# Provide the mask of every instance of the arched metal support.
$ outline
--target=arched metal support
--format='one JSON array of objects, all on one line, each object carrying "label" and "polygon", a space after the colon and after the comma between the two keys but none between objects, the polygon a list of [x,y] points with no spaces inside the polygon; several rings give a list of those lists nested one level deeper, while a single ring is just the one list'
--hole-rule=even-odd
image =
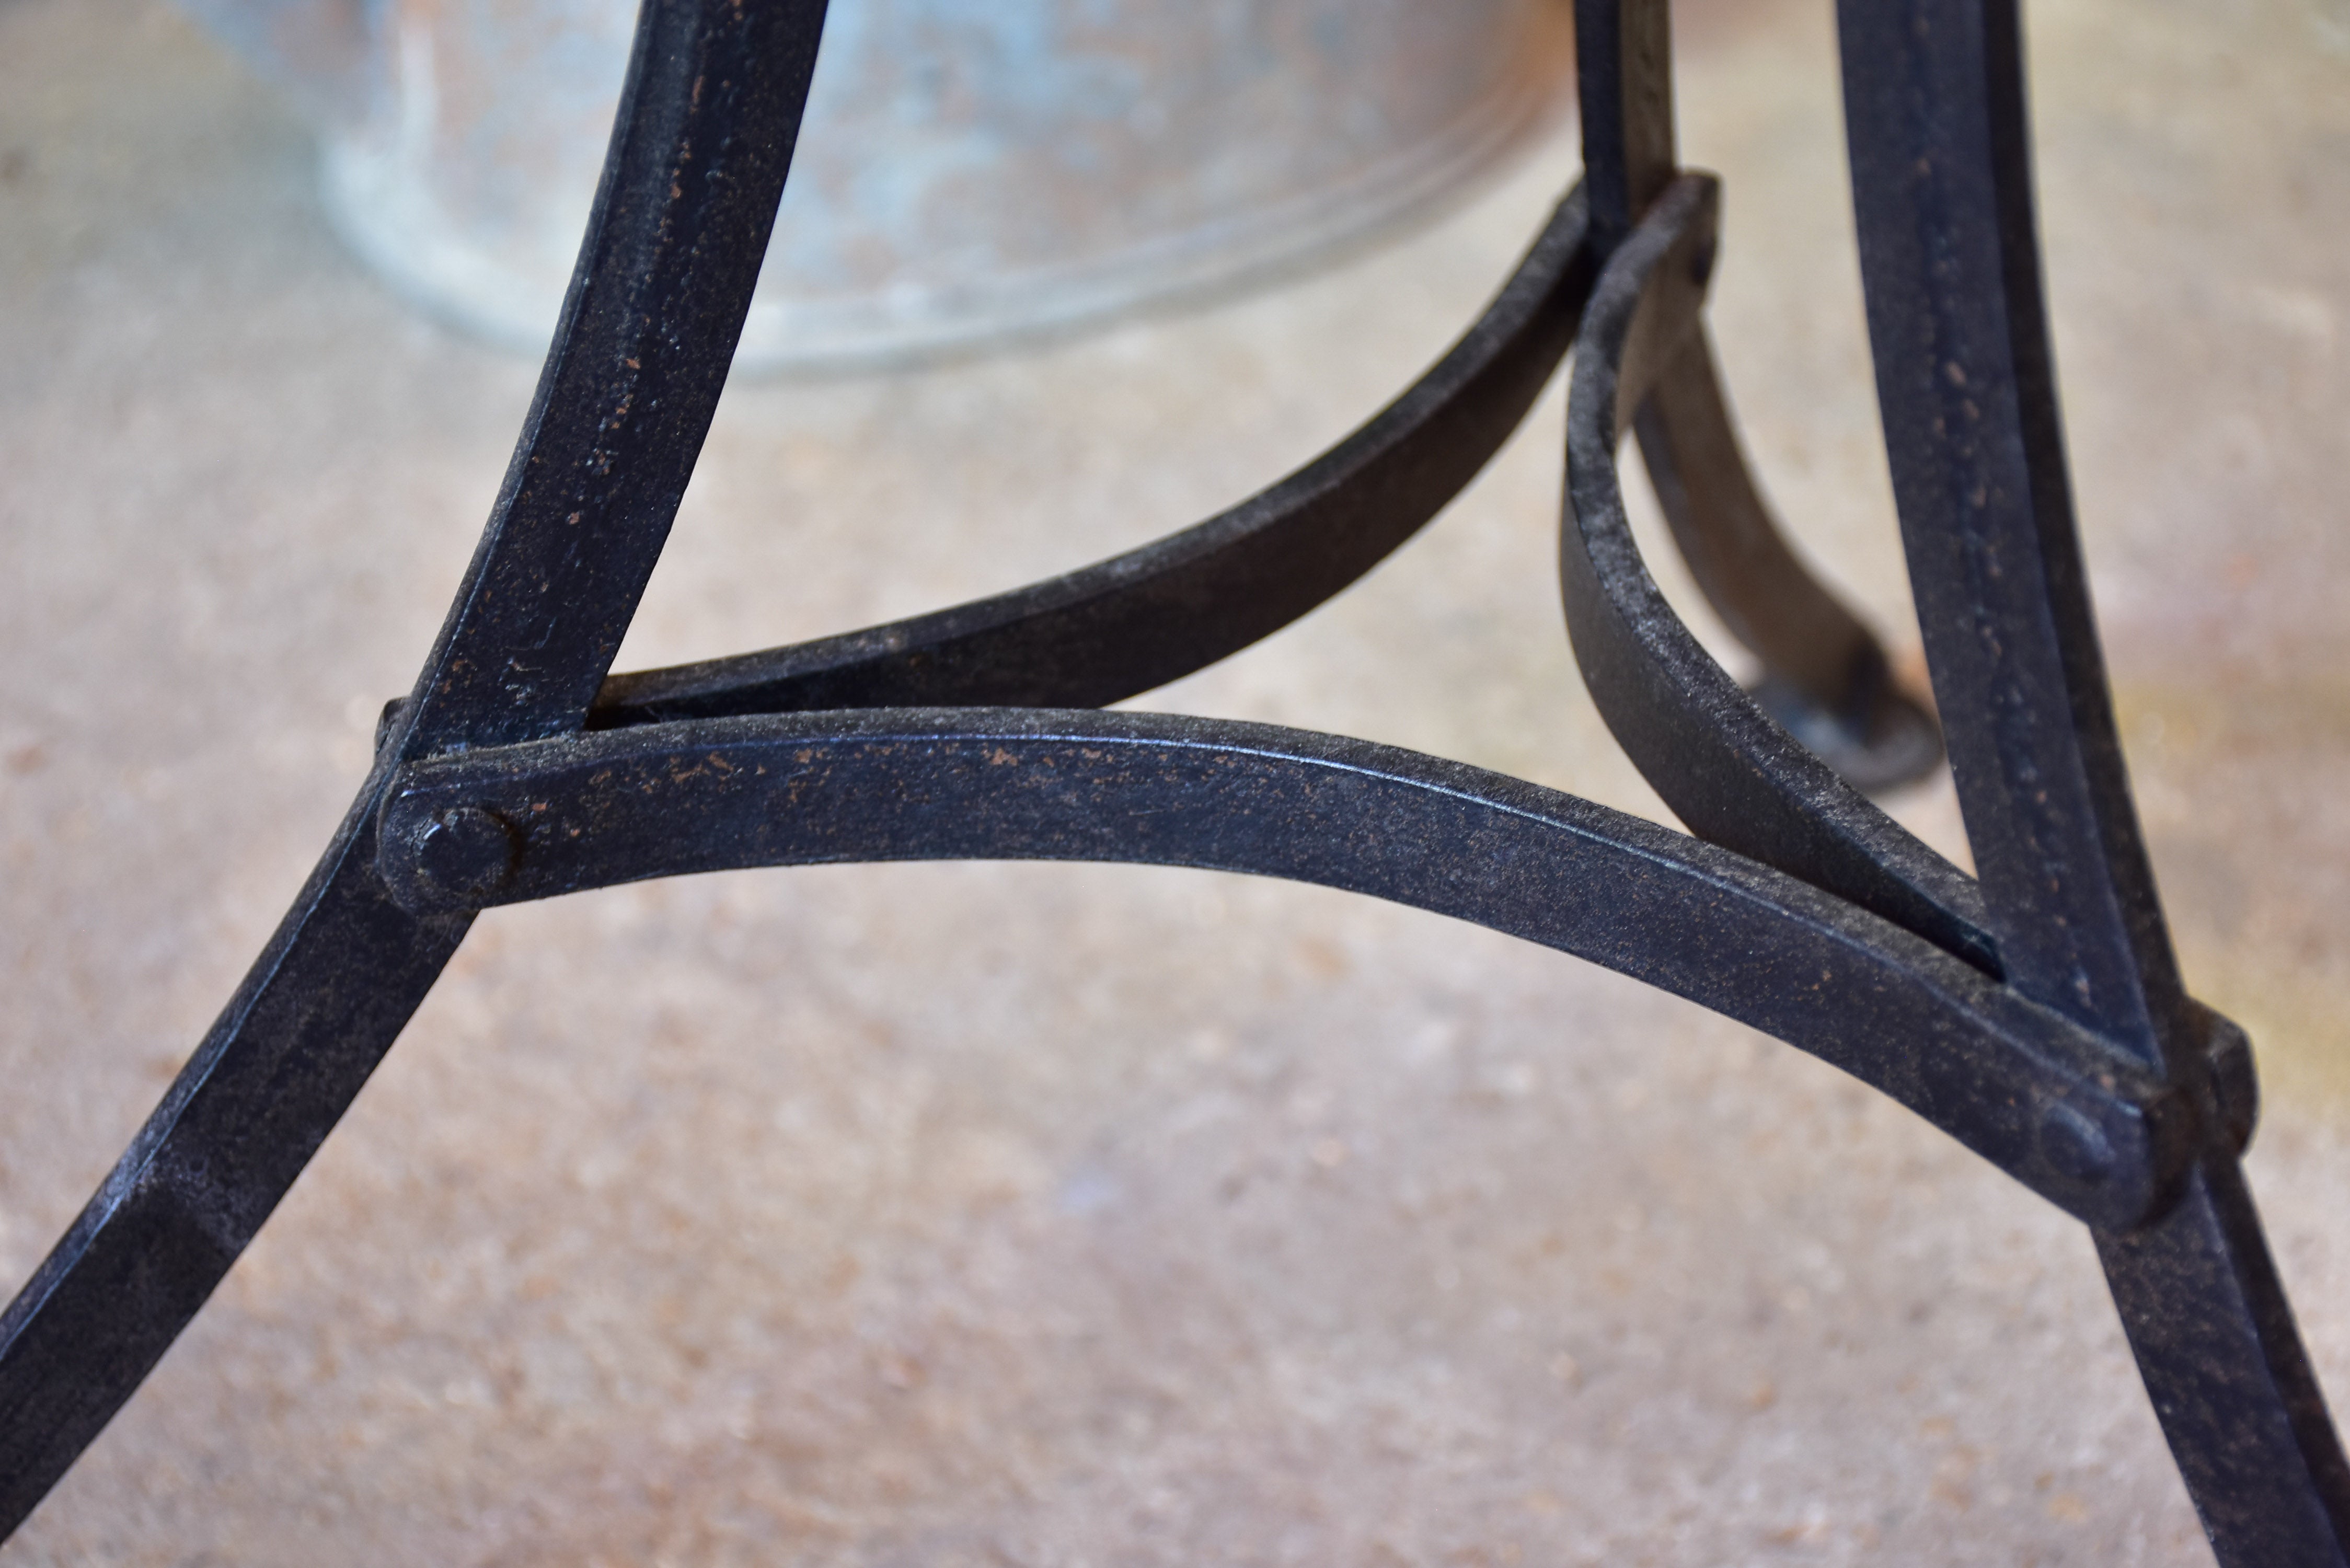
[{"label": "arched metal support", "polygon": [[1730,633],[1759,658],[1764,672],[1749,691],[1759,708],[1857,791],[1876,793],[1924,778],[1943,760],[1940,735],[1933,718],[1899,685],[1875,635],[1801,563],[1763,503],[1739,444],[1709,336],[1699,322],[1658,374],[1633,418],[1632,428],[1661,511],[1693,578]]},{"label": "arched metal support", "polygon": [[[1636,431],[1659,505],[1692,577],[1727,629],[1759,659],[1763,671],[1751,691],[1760,710],[1859,791],[1878,791],[1926,776],[1942,759],[1939,733],[1926,710],[1901,690],[1875,636],[1801,561],[1770,514],[1738,441],[1709,338],[1692,312],[1671,348],[1639,376],[1643,395],[1626,409],[1617,428]],[[1668,0],[1578,0],[1576,15],[1581,109],[1593,242],[1604,256],[1627,241],[1678,174]]]},{"label": "arched metal support", "polygon": [[1967,965],[1858,909],[1755,863],[1596,804],[1459,763],[1345,738],[1186,715],[1026,710],[882,710],[677,722],[466,753],[403,768],[384,805],[378,860],[396,899],[420,915],[450,914],[646,878],[746,867],[906,859],[1022,858],[1137,862],[1249,872],[1363,892],[1471,921],[1585,958],[1748,1023],[1837,1065],[1898,1100],[2062,1206],[2096,1223],[2127,1229],[2167,1201],[2180,1127],[2148,1077],[2116,1072],[2106,1052]]},{"label": "arched metal support", "polygon": [[1596,270],[1581,187],[1572,190],[1486,311],[1427,374],[1345,441],[1293,474],[1211,519],[1096,565],[1002,595],[900,621],[785,648],[608,678],[588,719],[591,729],[673,719],[867,706],[1105,706],[1186,676],[1271,634],[1344,589],[1406,542],[1452,500],[1517,428],[1573,342]]},{"label": "arched metal support", "polygon": [[1625,753],[1693,833],[1847,898],[1995,976],[2000,964],[1972,881],[1893,822],[1759,707],[1706,652],[1674,613],[1645,567],[1627,519],[1616,467],[1621,431],[1664,375],[1688,353],[1714,252],[1715,184],[1708,176],[1683,176],[1664,189],[1639,226],[1616,248],[1588,312],[1573,373],[1567,439],[1566,518],[1561,533],[1561,571],[1568,631],[1588,690]]}]

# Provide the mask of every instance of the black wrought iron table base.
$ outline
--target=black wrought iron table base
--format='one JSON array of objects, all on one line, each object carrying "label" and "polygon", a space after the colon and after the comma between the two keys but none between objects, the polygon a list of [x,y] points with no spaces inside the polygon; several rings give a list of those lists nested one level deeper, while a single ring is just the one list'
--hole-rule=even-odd
[{"label": "black wrought iron table base", "polygon": [[[2238,1167],[2257,1108],[2246,1039],[2183,991],[2130,803],[2072,517],[2041,287],[2015,0],[1842,0],[1839,10],[1850,157],[1879,404],[1940,724],[1896,680],[1870,631],[1808,576],[1778,532],[1741,457],[1701,317],[1716,250],[1715,182],[1675,164],[1667,9],[1661,0],[1579,0],[1577,22],[1586,170],[1487,311],[1423,378],[1331,452],[1238,507],[1131,553],[1014,593],[820,641],[638,675],[607,673],[699,454],[767,244],[817,50],[824,0],[647,0],[601,189],[539,392],[465,584],[411,696],[387,709],[369,779],[275,939],[101,1189],[0,1320],[0,1534],[20,1523],[132,1393],[263,1224],[487,907],[688,871],[829,861],[1001,857],[1190,865],[1326,884],[1459,917],[1590,960],[1742,1020],[1875,1085],[2091,1227],[2147,1386],[2220,1562],[2236,1568],[2350,1563],[2350,1477]],[[1346,587],[1430,519],[1478,472],[1571,357],[1561,584],[1575,659],[1613,733],[1690,833],[1443,759],[1292,729],[1102,710],[1244,648]],[[1765,673],[1744,691],[1698,645],[1651,580],[1626,520],[1616,462],[1632,434],[1693,577]],[[1937,766],[1946,742],[1979,875],[1970,877],[1906,834],[1862,793]]]}]

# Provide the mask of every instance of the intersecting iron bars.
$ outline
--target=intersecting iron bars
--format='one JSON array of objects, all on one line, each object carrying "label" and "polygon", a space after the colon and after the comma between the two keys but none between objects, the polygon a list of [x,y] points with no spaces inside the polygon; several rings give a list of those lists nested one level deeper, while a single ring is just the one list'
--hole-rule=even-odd
[{"label": "intersecting iron bars", "polygon": [[[1676,166],[1664,0],[1577,0],[1586,171],[1485,314],[1423,379],[1332,452],[1236,508],[1139,550],[1009,595],[817,642],[631,676],[608,673],[707,432],[774,220],[824,21],[824,0],[646,0],[601,189],[537,398],[467,579],[411,695],[387,709],[373,768],[326,856],[244,985],[82,1216],[0,1318],[0,1533],[14,1530],[105,1426],[224,1276],[397,1036],[483,908],[651,877],[746,866],[911,858],[1096,859],[1218,867],[1340,887],[1456,916],[1589,959],[1749,1023],[1879,1087],[2091,1227],[2153,1401],[2220,1562],[2230,1568],[2350,1564],[2350,1477],[2241,1179],[2257,1096],[2243,1034],[2187,996],[2177,972],[2124,777],[2069,501],[2041,293],[2016,0],[1840,0],[1846,101],[1870,333],[1904,540],[1979,883],[1901,830],[1860,793],[1933,766],[1943,739],[1862,624],[1810,577],[1777,532],[1741,456],[1701,317],[1715,250],[1716,186]],[[1575,659],[1610,729],[1694,837],[1499,774],[1367,742],[1228,721],[1097,711],[1247,647],[1356,580],[1432,517],[1498,448],[1573,349],[1561,579]],[[1622,435],[1635,433],[1692,576],[1765,672],[1744,691],[1699,646],[1655,587],[1627,524],[1615,464]]]}]

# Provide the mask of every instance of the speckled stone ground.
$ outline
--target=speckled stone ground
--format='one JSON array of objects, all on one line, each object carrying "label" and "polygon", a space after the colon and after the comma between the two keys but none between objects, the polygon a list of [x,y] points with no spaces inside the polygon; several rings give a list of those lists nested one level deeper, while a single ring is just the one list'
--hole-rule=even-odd
[{"label": "speckled stone ground", "polygon": [[[0,1564],[1023,1563],[2189,1564],[2208,1562],[2078,1229],[1908,1116],[1814,1062],[1609,975],[1487,933],[1328,892],[1162,870],[980,865],[761,872],[610,892],[489,916],[286,1205],[141,1393],[13,1542]],[[339,253],[320,223],[300,128],[172,14],[143,0],[0,0],[0,1286],[24,1278],[103,1172],[255,951],[359,778],[375,708],[411,680],[495,485],[534,372],[407,317]],[[2078,488],[2134,771],[2190,980],[2253,1030],[2270,1102],[2250,1168],[2324,1375],[2350,1391],[2349,505],[2334,480],[2350,412],[2350,16],[2338,0],[2041,0],[2033,17],[2044,222]],[[1418,235],[1282,288],[1061,344],[931,371],[733,388],[624,664],[761,646],[1008,585],[1142,540],[1247,492],[1341,433],[1427,361],[1502,274],[1576,162],[1565,129]],[[1680,14],[1688,155],[1729,177],[1716,329],[1753,451],[1794,529],[1902,645],[1913,644],[1866,381],[1825,6],[1794,0],[1701,0]],[[1483,481],[1392,565],[1289,633],[1149,702],[1368,734],[1657,812],[1589,710],[1564,649],[1551,576],[1560,413],[1555,395]],[[1898,803],[1924,833],[1957,846],[1946,785]]]}]

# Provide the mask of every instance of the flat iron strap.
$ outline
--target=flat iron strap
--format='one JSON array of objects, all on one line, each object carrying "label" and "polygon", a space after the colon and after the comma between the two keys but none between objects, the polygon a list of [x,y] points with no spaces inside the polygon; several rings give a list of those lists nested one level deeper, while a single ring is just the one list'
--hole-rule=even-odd
[{"label": "flat iron strap", "polygon": [[2014,984],[2095,1028],[2143,1061],[2187,1064],[2194,1054],[2178,973],[2129,794],[2072,511],[2039,269],[2015,0],[1843,0],[1839,9],[1850,160],[1877,385],[1905,546],[1966,825],[1990,916]]},{"label": "flat iron strap", "polygon": [[2128,1235],[2099,1234],[2100,1254],[2148,1392],[2215,1552],[2225,1568],[2338,1568],[2350,1559],[2350,1474],[2236,1160],[2253,1098],[2248,1061],[2211,1054],[2211,1016],[2184,995],[2127,787],[2069,494],[2035,235],[2020,19],[2015,0],[1839,0],[1839,19],[1850,159],[1877,390],[1911,577],[1989,920],[2012,987],[2093,1029],[2116,1058],[2156,1068],[2189,1096],[2200,1146],[2178,1203],[2153,1224]]},{"label": "flat iron strap", "polygon": [[1570,192],[1484,314],[1420,379],[1342,442],[1294,474],[1216,516],[1123,555],[1026,587],[904,620],[788,647],[608,678],[588,720],[591,729],[681,718],[869,706],[1101,706],[1134,696],[1199,670],[1285,626],[1364,575],[1437,515],[1513,432],[1572,344],[1597,270],[1581,187]]},{"label": "flat iron strap", "polygon": [[610,665],[664,542],[710,425],[764,259],[816,62],[826,0],[646,0],[601,184],[551,351],[502,489],[456,601],[400,722],[394,745],[405,758],[577,730]]},{"label": "flat iron strap", "polygon": [[1242,871],[1362,892],[1471,921],[1585,958],[1732,1016],[1826,1060],[1898,1100],[2060,1205],[2093,1222],[2126,1228],[2163,1199],[2183,1147],[2168,1091],[2147,1096],[2151,1075],[2119,1073],[2087,1033],[1906,931],[1769,867],[1610,808],[1464,764],[1339,736],[1191,716],[1096,711],[910,709],[755,716],[649,725],[470,753],[405,768],[384,810],[380,862],[395,896],[420,913],[526,900],[637,879],[760,866],[899,859],[1026,858],[1133,862]]},{"label": "flat iron strap", "polygon": [[1841,896],[1997,977],[2000,964],[1971,880],[1902,828],[1767,716],[1688,631],[1648,574],[1627,518],[1617,464],[1624,420],[1688,349],[1697,330],[1695,296],[1712,250],[1714,181],[1685,174],[1669,187],[1607,263],[1579,338],[1568,405],[1566,501],[1560,541],[1561,586],[1575,660],[1596,704],[1627,755],[1694,834]]},{"label": "flat iron strap", "polygon": [[[1642,371],[1627,360],[1627,386],[1638,389],[1616,425],[1637,432],[1659,504],[1695,581],[1727,628],[1760,659],[1764,673],[1753,690],[1765,713],[1861,790],[1881,790],[1924,777],[1941,759],[1939,732],[1931,717],[1900,688],[1875,636],[1803,563],[1765,505],[1737,438],[1709,337],[1701,324],[1674,337],[1675,350]],[[1627,241],[1678,174],[1668,0],[1578,0],[1579,86],[1594,244],[1605,256]],[[1636,340],[1627,351],[1637,361],[1647,346]]]}]

